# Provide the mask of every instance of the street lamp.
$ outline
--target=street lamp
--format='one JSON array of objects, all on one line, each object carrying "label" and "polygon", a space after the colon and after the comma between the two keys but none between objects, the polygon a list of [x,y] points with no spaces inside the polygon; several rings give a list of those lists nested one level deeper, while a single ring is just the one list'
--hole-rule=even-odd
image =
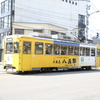
[{"label": "street lamp", "polygon": [[92,14],[100,12],[100,10],[93,12],[87,16],[93,15]]}]

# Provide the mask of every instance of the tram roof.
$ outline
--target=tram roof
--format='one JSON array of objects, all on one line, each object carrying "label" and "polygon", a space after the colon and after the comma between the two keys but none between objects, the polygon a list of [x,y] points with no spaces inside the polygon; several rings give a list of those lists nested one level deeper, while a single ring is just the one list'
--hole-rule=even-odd
[{"label": "tram roof", "polygon": [[10,35],[6,37],[29,37],[39,39],[46,40],[50,40],[54,42],[54,44],[65,45],[74,46],[87,47],[94,47],[98,44],[91,44],[85,43],[81,43],[73,41],[62,40],[50,38],[41,37],[29,35]]},{"label": "tram roof", "polygon": [[65,45],[74,46],[78,46],[80,45],[76,43],[66,42],[54,41],[54,44]]}]

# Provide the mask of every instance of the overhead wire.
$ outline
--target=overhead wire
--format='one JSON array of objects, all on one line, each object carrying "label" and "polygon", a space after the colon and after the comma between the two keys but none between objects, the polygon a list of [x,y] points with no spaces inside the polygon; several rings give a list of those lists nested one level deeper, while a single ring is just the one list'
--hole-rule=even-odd
[{"label": "overhead wire", "polygon": [[[94,32],[95,33],[96,32],[100,32],[100,30],[98,29],[93,21],[93,18],[90,17],[89,19],[91,20],[89,21],[92,25],[92,26],[95,28],[90,30],[89,28],[89,31],[93,33]],[[91,8],[95,11],[93,12],[99,11],[99,10],[90,0]],[[97,14],[100,15],[100,13]],[[89,25],[90,25],[90,24],[89,23]]]}]

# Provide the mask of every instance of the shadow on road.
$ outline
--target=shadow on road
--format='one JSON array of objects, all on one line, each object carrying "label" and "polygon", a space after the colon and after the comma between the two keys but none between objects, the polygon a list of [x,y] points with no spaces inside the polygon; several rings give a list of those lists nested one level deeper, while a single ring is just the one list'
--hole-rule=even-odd
[{"label": "shadow on road", "polygon": [[[74,69],[76,70],[72,69],[74,70],[60,70],[56,72],[57,71],[49,72],[31,72],[18,74],[10,73],[8,73],[14,75],[27,76],[49,76],[62,75],[66,75],[75,74],[79,74],[92,73],[100,73],[100,69],[94,69],[88,70],[84,70]],[[4,69],[0,68],[0,74],[7,74]]]},{"label": "shadow on road", "polygon": [[90,73],[88,74],[93,73],[100,73],[100,69],[94,69],[90,70],[62,70],[55,72],[31,72],[27,73],[15,74],[14,75],[28,76],[51,76],[60,75],[64,75],[77,74],[81,74]]}]

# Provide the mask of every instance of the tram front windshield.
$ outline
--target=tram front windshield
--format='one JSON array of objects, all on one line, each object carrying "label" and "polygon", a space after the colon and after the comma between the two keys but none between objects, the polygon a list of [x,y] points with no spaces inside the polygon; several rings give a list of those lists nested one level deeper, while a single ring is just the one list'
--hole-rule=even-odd
[{"label": "tram front windshield", "polygon": [[7,43],[6,44],[6,54],[8,54],[19,53],[19,43],[17,42],[12,43],[14,42],[9,42]]}]

